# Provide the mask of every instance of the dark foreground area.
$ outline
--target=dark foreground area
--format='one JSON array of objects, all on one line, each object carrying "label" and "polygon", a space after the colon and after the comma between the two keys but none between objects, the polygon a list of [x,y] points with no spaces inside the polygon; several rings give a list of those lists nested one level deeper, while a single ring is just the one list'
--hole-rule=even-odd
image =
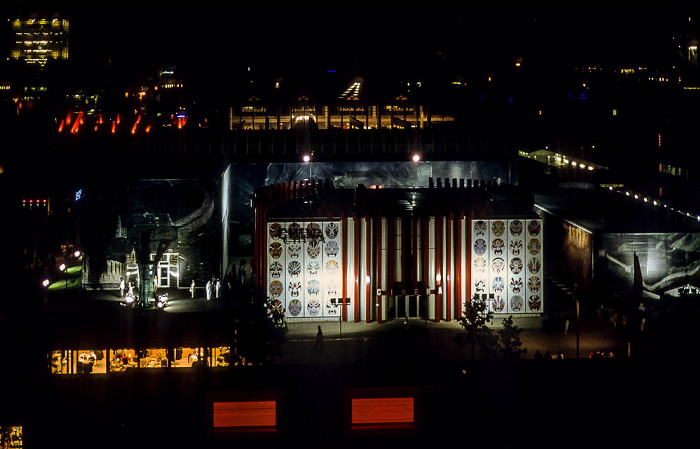
[{"label": "dark foreground area", "polygon": [[[357,446],[422,447],[442,442],[488,445],[495,447],[586,447],[597,444],[603,447],[650,447],[654,444],[672,447],[691,431],[692,414],[683,405],[696,402],[695,373],[684,363],[668,363],[661,366],[624,359],[613,359],[498,362],[425,366],[385,364],[361,365],[306,365],[233,368],[215,371],[205,369],[186,372],[128,372],[121,375],[23,376],[19,368],[3,375],[2,417],[23,423],[26,447],[289,447],[352,447]],[[418,411],[413,429],[383,429],[367,432],[353,432],[349,427],[347,394],[355,388],[375,394],[405,388],[414,393]],[[279,400],[276,434],[216,436],[212,431],[212,403],[226,398],[233,392],[272,394]]]},{"label": "dark foreground area", "polygon": [[[287,337],[274,346],[274,361],[262,365],[168,369],[135,369],[117,373],[56,375],[49,372],[48,352],[57,348],[224,345],[240,335],[232,330],[240,324],[244,303],[187,304],[189,312],[142,312],[124,309],[115,301],[76,302],[35,314],[4,316],[0,324],[2,355],[0,366],[0,423],[23,426],[24,448],[69,447],[79,448],[166,447],[180,448],[267,447],[433,447],[439,444],[500,447],[675,447],[693,432],[693,412],[686,409],[698,400],[691,327],[666,325],[663,338],[654,339],[653,333],[634,344],[653,352],[634,357],[594,358],[536,359],[531,357],[510,361],[469,361],[455,351],[458,347],[445,327],[419,322],[378,325],[373,333],[353,334],[350,324],[342,330],[342,339],[329,331],[323,349],[315,348],[313,333],[287,332]],[[261,432],[214,432],[213,403],[232,400],[275,399],[276,407],[275,427]],[[351,399],[358,397],[390,397],[411,396],[415,413],[409,426],[352,427]],[[528,332],[528,342],[567,340],[533,329]],[[673,350],[662,352],[663,345],[673,345]]]}]

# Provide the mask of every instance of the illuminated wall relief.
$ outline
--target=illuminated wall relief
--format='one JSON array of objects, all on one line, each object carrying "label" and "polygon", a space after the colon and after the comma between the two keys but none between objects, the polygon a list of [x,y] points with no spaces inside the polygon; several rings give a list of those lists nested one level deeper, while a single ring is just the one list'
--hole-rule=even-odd
[{"label": "illuminated wall relief", "polygon": [[286,317],[323,317],[338,316],[340,311],[336,305],[331,303],[331,298],[341,297],[342,275],[341,221],[327,221],[299,222],[268,222],[267,227],[267,294],[275,308],[285,311]]},{"label": "illuminated wall relief", "polygon": [[[606,258],[606,263],[597,263],[605,271],[604,275],[608,277],[612,276],[620,280],[619,289],[626,289],[631,285],[634,259],[634,253],[639,257],[641,272],[645,291],[660,295],[671,289],[688,283],[697,279],[700,272],[700,233],[678,233],[609,233],[601,235],[598,239],[598,256]],[[596,277],[601,277],[597,272]]]},{"label": "illuminated wall relief", "polygon": [[543,256],[542,241],[543,231],[541,219],[498,219],[494,220],[479,219],[471,221],[471,280],[471,295],[488,295],[490,310],[496,313],[523,314],[543,312]]}]

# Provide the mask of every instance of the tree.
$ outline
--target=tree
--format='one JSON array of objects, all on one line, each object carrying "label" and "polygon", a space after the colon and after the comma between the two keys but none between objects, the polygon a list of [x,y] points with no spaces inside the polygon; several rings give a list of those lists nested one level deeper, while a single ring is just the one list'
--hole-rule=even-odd
[{"label": "tree", "polygon": [[498,343],[493,333],[487,325],[492,321],[493,313],[489,310],[487,301],[475,295],[471,300],[466,302],[463,314],[459,319],[460,324],[464,329],[467,335],[467,339],[471,345],[472,351],[472,360],[475,360],[475,352],[476,346],[478,343],[482,358],[490,358],[494,345]]},{"label": "tree", "polygon": [[503,319],[503,328],[498,331],[498,350],[503,359],[518,359],[523,354],[527,352],[527,348],[521,348],[522,344],[520,337],[522,330],[513,324],[513,316],[511,315],[507,318]]}]

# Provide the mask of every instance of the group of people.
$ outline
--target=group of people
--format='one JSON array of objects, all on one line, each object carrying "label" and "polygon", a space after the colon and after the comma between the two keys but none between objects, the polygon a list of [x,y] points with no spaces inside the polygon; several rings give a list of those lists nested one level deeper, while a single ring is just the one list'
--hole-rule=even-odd
[{"label": "group of people", "polygon": [[[206,299],[208,300],[221,298],[222,290],[221,279],[215,276],[211,276],[207,281],[205,285]],[[131,280],[126,281],[122,276],[119,283],[120,297],[124,298],[127,294],[133,296],[135,292],[135,282]],[[196,287],[196,283],[194,279],[192,279],[189,289],[192,298],[195,299]],[[154,293],[156,290],[156,285],[157,281],[154,277]]]},{"label": "group of people", "polygon": [[[211,300],[212,298],[219,299],[221,296],[221,279],[213,276],[209,279],[208,279],[205,285],[206,299]],[[191,294],[191,298],[195,298],[196,281],[192,278],[191,284],[189,290]]]},{"label": "group of people", "polygon": [[119,289],[120,287],[120,297],[124,298],[126,294],[128,294],[132,296],[134,295],[134,290],[135,286],[133,280],[125,281],[123,277],[120,280]]}]

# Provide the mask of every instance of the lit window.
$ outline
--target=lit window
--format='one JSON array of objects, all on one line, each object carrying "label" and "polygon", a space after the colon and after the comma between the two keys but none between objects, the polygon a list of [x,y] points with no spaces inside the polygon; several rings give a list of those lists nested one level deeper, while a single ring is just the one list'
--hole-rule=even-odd
[{"label": "lit window", "polygon": [[421,399],[420,390],[411,388],[382,388],[360,389],[347,389],[345,398],[346,410],[346,429],[354,433],[409,433],[419,430],[421,423],[420,405]]},{"label": "lit window", "polygon": [[215,429],[224,428],[274,428],[277,424],[276,405],[276,401],[241,401],[237,402],[214,402],[213,407],[213,426]]}]

